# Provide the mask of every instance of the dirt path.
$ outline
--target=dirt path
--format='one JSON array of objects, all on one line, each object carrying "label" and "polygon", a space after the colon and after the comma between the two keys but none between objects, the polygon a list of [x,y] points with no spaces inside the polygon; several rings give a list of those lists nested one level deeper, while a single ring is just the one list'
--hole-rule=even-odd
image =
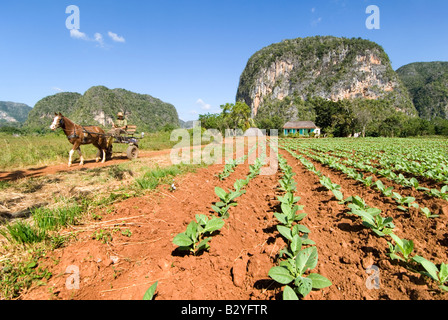
[{"label": "dirt path", "polygon": [[[18,179],[44,176],[59,173],[72,171],[79,170],[83,170],[109,166],[116,165],[124,162],[131,161],[125,156],[119,156],[115,155],[112,160],[108,161],[104,163],[96,163],[95,160],[86,160],[83,166],[79,166],[76,162],[69,168],[66,163],[58,165],[45,166],[12,171],[7,172],[3,171],[2,173],[0,170],[0,181],[13,181]],[[165,149],[167,150],[139,152],[139,158],[143,158],[154,157],[171,153],[171,149]]]},{"label": "dirt path", "polygon": [[[122,152],[120,155],[115,154],[112,159],[103,163],[98,163],[93,160],[86,159],[83,166],[81,166],[77,163],[75,163],[69,168],[66,163],[57,165],[52,165],[9,171],[0,171],[0,181],[13,181],[24,178],[39,177],[58,173],[97,168],[115,165],[130,161]],[[173,149],[168,149],[153,151],[140,151],[138,158],[150,158],[165,155],[169,155]],[[202,145],[200,146],[193,146],[189,148],[191,152],[198,148],[202,149],[208,145]],[[224,144],[233,143],[239,143],[230,138],[223,141]]]}]

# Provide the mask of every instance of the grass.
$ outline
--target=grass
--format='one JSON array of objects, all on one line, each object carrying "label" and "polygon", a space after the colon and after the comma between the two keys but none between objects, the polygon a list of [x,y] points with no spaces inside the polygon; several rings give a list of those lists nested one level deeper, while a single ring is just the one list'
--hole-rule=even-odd
[{"label": "grass", "polygon": [[169,184],[173,181],[172,178],[177,175],[193,171],[199,166],[204,166],[204,164],[198,165],[196,166],[181,164],[163,168],[157,168],[149,171],[145,173],[142,177],[135,179],[137,187],[144,190],[153,190],[162,184]]},{"label": "grass", "polygon": [[11,242],[15,242],[16,243],[26,245],[24,244],[37,243],[44,241],[47,238],[46,229],[41,229],[32,225],[26,221],[18,220],[17,222],[10,224],[6,225],[5,229],[0,230],[0,234],[2,235]]},{"label": "grass", "polygon": [[38,228],[45,231],[49,230],[54,231],[66,226],[75,225],[77,221],[78,217],[80,217],[83,211],[82,207],[75,203],[72,205],[68,205],[64,207],[53,209],[43,208],[39,208],[32,210],[32,216]]},{"label": "grass", "polygon": [[24,288],[30,288],[33,283],[40,285],[45,283],[53,275],[45,268],[39,266],[38,259],[42,253],[38,251],[32,256],[28,255],[21,261],[14,261],[14,259],[7,259],[3,264],[2,272],[0,272],[0,297],[7,299],[15,299],[19,297]]}]

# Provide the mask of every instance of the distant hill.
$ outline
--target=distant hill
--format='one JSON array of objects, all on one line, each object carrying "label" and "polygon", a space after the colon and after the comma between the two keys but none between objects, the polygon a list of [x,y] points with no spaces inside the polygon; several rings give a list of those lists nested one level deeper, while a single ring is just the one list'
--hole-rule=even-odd
[{"label": "distant hill", "polygon": [[0,125],[15,125],[22,124],[27,120],[28,114],[32,109],[31,107],[25,104],[21,103],[12,102],[0,101]]},{"label": "distant hill", "polygon": [[448,62],[419,62],[413,63],[403,66],[396,71],[404,84],[408,89],[414,104],[419,113],[420,117],[429,120],[435,117],[439,117],[448,119]]},{"label": "distant hill", "polygon": [[50,124],[55,112],[61,112],[76,123],[83,125],[99,125],[109,129],[115,120],[118,112],[123,112],[129,124],[138,125],[138,131],[153,131],[158,130],[167,125],[178,127],[179,125],[178,113],[174,106],[149,95],[136,93],[123,89],[109,89],[103,86],[94,86],[89,89],[82,95],[78,93],[59,93],[55,95],[44,98],[38,102],[30,113],[28,119],[25,124],[26,127],[40,129],[48,127]]},{"label": "distant hill", "polygon": [[413,115],[417,114],[407,90],[391,66],[389,58],[381,46],[368,40],[357,38],[348,39],[329,36],[317,36],[313,37],[292,39],[273,44],[263,48],[251,56],[241,76],[237,93],[236,100],[245,102],[251,108],[253,117],[263,114],[277,115],[287,120],[313,120],[314,112],[307,107],[303,109],[303,102],[315,98],[335,101],[359,99],[366,100],[381,100],[386,102],[391,110],[399,110],[406,114]]},{"label": "distant hill", "polygon": [[185,129],[189,129],[193,128],[193,126],[194,120],[185,121],[181,120],[179,120],[180,124],[180,127]]}]

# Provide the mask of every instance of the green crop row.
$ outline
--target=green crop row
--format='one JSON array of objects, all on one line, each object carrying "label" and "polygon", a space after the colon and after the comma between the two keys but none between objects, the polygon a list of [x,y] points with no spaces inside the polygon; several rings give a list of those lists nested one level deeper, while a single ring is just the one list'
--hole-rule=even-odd
[{"label": "green crop row", "polygon": [[280,203],[281,212],[276,212],[274,215],[279,222],[277,229],[287,242],[287,246],[279,252],[279,260],[278,265],[271,268],[268,275],[277,282],[284,285],[283,294],[283,300],[298,300],[299,296],[305,297],[314,289],[321,289],[332,285],[331,281],[319,274],[311,272],[316,266],[318,261],[318,254],[315,242],[308,238],[310,231],[306,226],[299,223],[308,215],[305,213],[297,213],[304,208],[296,203],[300,202],[300,197],[295,197],[294,193],[297,189],[297,184],[293,178],[294,174],[291,167],[284,158],[278,155],[279,165],[283,177],[279,180],[279,190],[285,193],[281,196],[276,197]]},{"label": "green crop row", "polygon": [[[380,209],[373,207],[369,207],[361,197],[357,196],[350,196],[345,199],[341,191],[337,198],[340,204],[348,204],[347,207],[351,209],[350,213],[361,217],[363,225],[371,230],[375,235],[380,237],[389,236],[395,242],[395,246],[390,242],[388,242],[389,251],[388,256],[393,260],[399,260],[406,263],[407,269],[413,272],[417,272],[426,276],[437,282],[440,289],[444,291],[448,291],[448,264],[442,263],[438,267],[432,262],[418,255],[411,256],[414,249],[414,244],[412,240],[401,239],[393,233],[395,226],[391,217],[382,217]],[[309,169],[320,177],[321,184],[333,192],[332,187],[340,192],[338,185],[332,183],[328,177],[324,177],[320,172],[316,170],[312,164],[302,156],[298,155],[288,148],[283,148],[293,156],[298,159]]]},{"label": "green crop row", "polygon": [[[380,179],[373,182],[373,176],[366,177],[361,173],[352,168],[347,167],[338,162],[327,155],[319,155],[313,154],[303,150],[300,150],[301,153],[331,168],[338,170],[345,174],[350,178],[362,183],[367,187],[372,187],[376,189],[381,192],[384,196],[389,197],[396,201],[398,210],[407,211],[411,207],[417,208],[428,218],[434,218],[438,216],[431,213],[427,207],[422,207],[416,202],[414,197],[405,197],[401,195],[397,192],[393,192],[393,187],[386,188]],[[339,196],[338,200],[341,200]]]},{"label": "green crop row", "polygon": [[[219,199],[211,208],[218,214],[218,217],[202,215],[195,215],[196,221],[191,221],[187,227],[186,231],[180,233],[174,237],[173,244],[177,245],[181,251],[189,251],[195,255],[196,255],[203,251],[207,251],[210,247],[209,242],[213,233],[221,229],[225,224],[224,219],[229,218],[229,209],[237,205],[236,199],[246,192],[244,189],[251,180],[260,173],[260,170],[264,162],[264,152],[260,157],[256,159],[254,164],[249,166],[249,172],[246,179],[239,179],[235,181],[234,186],[235,190],[229,189],[226,191],[220,187],[215,186],[215,193]],[[256,144],[255,146],[250,150],[255,150]]]}]

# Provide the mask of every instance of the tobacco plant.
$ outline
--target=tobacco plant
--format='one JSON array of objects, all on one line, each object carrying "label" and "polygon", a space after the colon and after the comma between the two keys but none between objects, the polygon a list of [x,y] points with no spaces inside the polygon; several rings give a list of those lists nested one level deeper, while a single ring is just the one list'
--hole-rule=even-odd
[{"label": "tobacco plant", "polygon": [[288,192],[285,196],[277,198],[281,201],[281,205],[282,213],[275,212],[274,215],[280,222],[287,227],[291,228],[294,222],[299,221],[306,217],[306,213],[297,214],[297,211],[302,210],[304,206],[300,206],[295,204],[301,197],[294,197],[292,193]]},{"label": "tobacco plant", "polygon": [[421,212],[428,218],[435,218],[440,216],[438,215],[432,214],[430,210],[426,207],[422,208],[420,208]]},{"label": "tobacco plant", "polygon": [[[419,207],[417,203],[414,203],[415,200],[417,200],[413,197],[404,197],[399,194],[395,192],[393,192],[393,197],[399,205],[398,208],[399,209],[403,211],[407,211],[407,209],[408,208],[412,206],[413,207],[417,208]],[[405,204],[407,207],[407,208],[406,209]]]},{"label": "tobacco plant", "polygon": [[187,227],[186,231],[177,235],[173,240],[174,244],[179,246],[179,250],[192,252],[195,255],[204,250],[208,250],[210,246],[208,243],[211,239],[210,235],[215,231],[220,230],[224,226],[224,222],[221,218],[215,217],[211,217],[210,219],[205,215],[199,215],[195,215],[196,221],[191,221]]},{"label": "tobacco plant", "polygon": [[156,281],[145,293],[143,297],[143,300],[152,300],[155,294],[156,288],[157,290],[158,281]]},{"label": "tobacco plant", "polygon": [[220,198],[221,201],[216,202],[215,205],[212,205],[212,209],[219,214],[220,217],[227,218],[230,216],[229,215],[228,211],[230,207],[234,206],[238,205],[237,204],[234,200],[246,192],[245,190],[241,190],[242,186],[237,191],[229,190],[229,192],[227,192],[221,188],[219,187],[215,187],[215,191],[216,195]]},{"label": "tobacco plant", "polygon": [[[296,236],[294,243],[291,243],[292,251],[296,253],[294,257],[281,261],[278,266],[275,266],[271,268],[268,274],[271,278],[280,283],[286,285],[283,294],[283,299],[288,300],[297,300],[299,295],[303,297],[307,296],[311,291],[313,289],[321,289],[332,285],[331,281],[317,273],[311,273],[306,275],[307,272],[315,268],[317,264],[318,258],[317,250],[315,246],[302,249],[300,241]],[[290,283],[292,287],[288,286]]]},{"label": "tobacco plant", "polygon": [[[307,227],[299,224],[297,224],[290,228],[281,225],[277,225],[277,229],[282,236],[287,240],[290,242],[293,240],[296,235],[299,235],[301,239],[303,244],[315,244],[315,242],[307,238],[310,231]],[[301,232],[304,235],[300,236]]]},{"label": "tobacco plant", "polygon": [[280,185],[280,190],[288,192],[295,191],[297,183],[294,181],[293,177],[295,174],[291,172],[284,172],[284,174],[281,180],[279,181]]},{"label": "tobacco plant", "polygon": [[360,216],[363,220],[362,224],[367,227],[371,228],[374,233],[381,237],[391,233],[395,227],[392,221],[394,220],[390,217],[385,218],[381,216],[381,210],[377,208],[372,207],[368,207],[363,199],[358,196],[350,197],[344,201],[349,201],[353,202],[349,204],[348,207],[351,208],[351,213]]},{"label": "tobacco plant", "polygon": [[234,169],[237,165],[237,160],[229,160],[224,167],[223,172],[221,172],[218,176],[219,179],[222,180],[226,179],[230,174],[234,172]]},{"label": "tobacco plant", "polygon": [[393,233],[388,234],[395,242],[395,246],[388,242],[389,250],[389,257],[393,260],[400,260],[408,263],[412,259],[411,255],[414,249],[414,244],[412,240],[401,239]]},{"label": "tobacco plant", "polygon": [[448,264],[442,263],[441,264],[439,269],[433,262],[429,261],[422,257],[417,255],[413,257],[413,260],[422,266],[426,271],[422,271],[421,273],[429,277],[438,283],[439,288],[443,290],[448,292]]},{"label": "tobacco plant", "polygon": [[387,197],[391,197],[392,195],[392,193],[393,187],[388,187],[387,189],[384,185],[381,180],[377,180],[375,183],[375,184],[379,191],[381,191],[383,195]]},{"label": "tobacco plant", "polygon": [[326,177],[327,176],[322,176],[320,180],[320,183],[326,188],[332,192],[336,199],[340,201],[343,200],[343,195],[341,191],[340,192],[341,186],[339,185],[331,182],[330,178]]},{"label": "tobacco plant", "polygon": [[441,188],[441,190],[434,189],[430,189],[430,190],[429,194],[436,197],[446,200],[448,200],[448,185],[445,185],[445,186]]}]

